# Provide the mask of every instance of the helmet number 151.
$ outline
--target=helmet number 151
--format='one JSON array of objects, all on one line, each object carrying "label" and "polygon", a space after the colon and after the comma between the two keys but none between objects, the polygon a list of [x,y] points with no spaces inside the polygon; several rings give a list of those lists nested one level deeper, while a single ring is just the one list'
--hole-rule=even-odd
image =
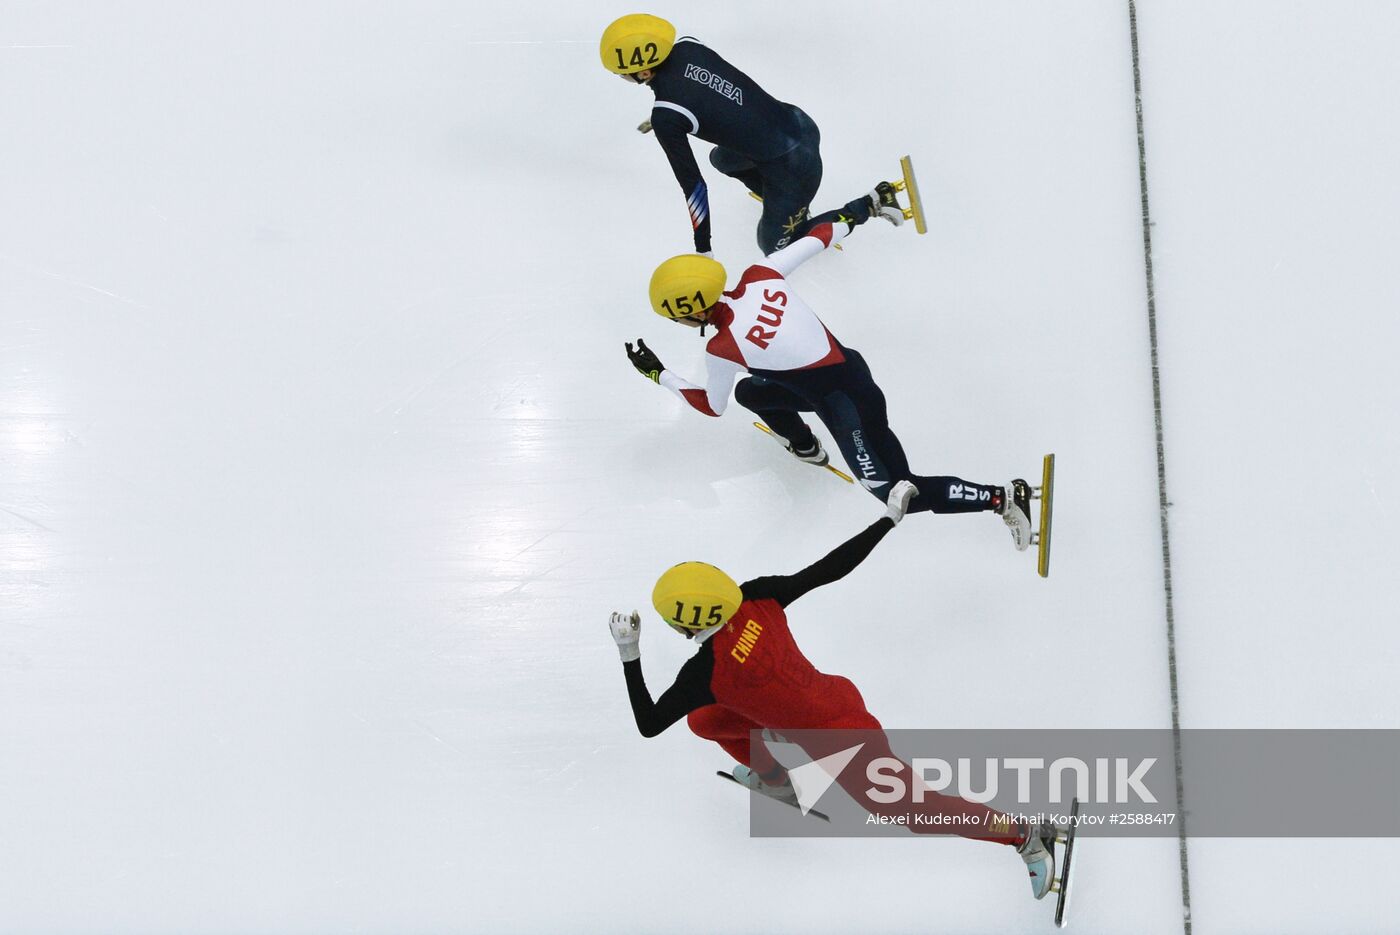
[{"label": "helmet number 151", "polygon": [[704,310],[705,306],[703,294],[697,291],[693,298],[685,296],[681,296],[675,299],[663,299],[661,305],[671,317],[675,318],[688,316]]}]

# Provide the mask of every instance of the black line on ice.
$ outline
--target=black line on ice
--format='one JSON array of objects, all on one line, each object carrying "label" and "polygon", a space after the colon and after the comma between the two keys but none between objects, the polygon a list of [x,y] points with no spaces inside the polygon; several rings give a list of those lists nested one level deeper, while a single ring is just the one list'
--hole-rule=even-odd
[{"label": "black line on ice", "polygon": [[1181,742],[1178,668],[1171,563],[1160,369],[1148,190],[1139,47],[1135,0],[1128,0],[1139,168],[1140,192],[1154,412],[1167,650],[1177,807],[1178,846],[1184,933],[1192,935],[1192,919]]}]

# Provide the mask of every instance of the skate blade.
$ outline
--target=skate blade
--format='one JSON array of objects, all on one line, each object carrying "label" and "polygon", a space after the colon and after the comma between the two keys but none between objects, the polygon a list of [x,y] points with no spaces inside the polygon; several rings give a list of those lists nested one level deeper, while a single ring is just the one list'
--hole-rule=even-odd
[{"label": "skate blade", "polygon": [[1044,456],[1043,463],[1042,483],[1039,488],[1034,488],[1036,498],[1040,499],[1039,527],[1033,537],[1033,542],[1037,547],[1037,571],[1042,578],[1049,576],[1053,510],[1053,490],[1055,467],[1055,455],[1051,453]]},{"label": "skate blade", "polygon": [[829,464],[823,466],[829,471],[849,484],[854,484],[854,480],[852,476]]},{"label": "skate blade", "polygon": [[1069,828],[1057,829],[1057,839],[1063,829],[1064,839],[1064,851],[1059,874],[1052,884],[1052,890],[1058,894],[1054,919],[1057,927],[1063,928],[1066,923],[1066,915],[1069,907],[1070,891],[1070,876],[1074,854],[1075,834],[1075,822],[1080,812],[1080,801],[1076,798],[1072,800]]},{"label": "skate blade", "polygon": [[906,190],[910,204],[909,208],[905,210],[905,217],[914,219],[916,231],[920,234],[926,234],[927,230],[922,203],[910,156],[906,155],[900,159],[903,176],[902,183],[896,183],[898,190]]}]

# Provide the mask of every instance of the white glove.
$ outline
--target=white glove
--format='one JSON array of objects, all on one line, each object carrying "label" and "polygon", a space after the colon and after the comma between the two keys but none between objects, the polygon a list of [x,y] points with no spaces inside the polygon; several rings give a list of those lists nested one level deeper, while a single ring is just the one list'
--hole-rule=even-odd
[{"label": "white glove", "polygon": [[897,525],[904,516],[912,500],[918,493],[918,489],[910,482],[906,480],[897,483],[892,489],[887,500],[887,509],[885,515]]},{"label": "white glove", "polygon": [[640,615],[635,611],[629,615],[617,612],[611,614],[609,624],[612,637],[618,648],[620,657],[624,663],[640,659],[639,641],[640,637]]}]

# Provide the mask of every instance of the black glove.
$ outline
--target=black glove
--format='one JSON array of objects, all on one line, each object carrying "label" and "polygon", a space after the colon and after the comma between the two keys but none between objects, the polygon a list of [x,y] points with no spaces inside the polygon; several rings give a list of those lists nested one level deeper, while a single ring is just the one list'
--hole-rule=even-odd
[{"label": "black glove", "polygon": [[639,338],[635,350],[630,342],[625,345],[629,359],[638,372],[654,382],[659,382],[659,376],[664,366],[654,353],[646,346],[643,340]]}]

